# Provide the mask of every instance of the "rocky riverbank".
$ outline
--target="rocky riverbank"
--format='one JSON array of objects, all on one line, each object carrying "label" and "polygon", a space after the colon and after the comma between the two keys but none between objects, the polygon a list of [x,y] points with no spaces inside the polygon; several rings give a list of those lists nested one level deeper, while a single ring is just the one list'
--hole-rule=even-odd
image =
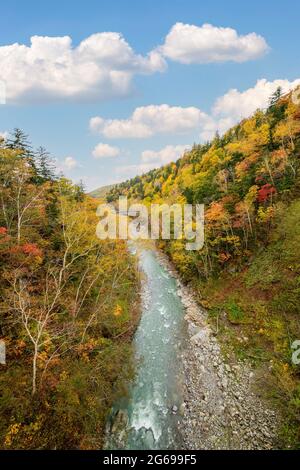
[{"label": "rocky riverbank", "polygon": [[183,437],[183,447],[187,449],[273,449],[277,447],[278,438],[277,434],[281,419],[279,412],[271,408],[259,395],[256,385],[256,373],[248,363],[240,362],[228,363],[223,356],[218,340],[211,329],[207,320],[207,312],[196,303],[192,290],[188,287],[184,286],[169,260],[163,253],[157,253],[160,262],[177,281],[178,293],[186,310],[185,316],[188,326],[188,340],[182,356],[185,378],[184,392],[185,400],[180,410],[182,415],[179,426]]}]

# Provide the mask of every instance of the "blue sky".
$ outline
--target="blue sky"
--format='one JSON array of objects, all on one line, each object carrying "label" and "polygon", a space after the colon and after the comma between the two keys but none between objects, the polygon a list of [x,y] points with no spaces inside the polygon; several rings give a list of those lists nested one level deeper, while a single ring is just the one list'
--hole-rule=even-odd
[{"label": "blue sky", "polygon": [[[0,55],[0,80],[5,82],[7,90],[6,105],[0,105],[0,133],[19,126],[29,135],[35,146],[43,145],[56,157],[58,166],[71,178],[77,181],[82,178],[89,189],[122,180],[175,158],[190,144],[208,139],[218,129],[222,132],[230,125],[253,111],[254,106],[265,106],[270,93],[280,84],[287,88],[294,85],[299,77],[299,33],[300,5],[298,1],[287,0],[284,4],[276,0],[242,2],[234,0],[223,1],[165,0],[56,1],[15,0],[1,4]],[[69,36],[73,43],[54,41],[46,44],[38,40],[32,53],[29,49],[31,36],[59,38]],[[78,45],[95,33],[101,33],[83,47],[78,51]],[[105,31],[119,33],[118,37],[104,36]],[[221,28],[231,28],[234,33],[223,33]],[[101,118],[91,126],[90,119],[97,116]],[[206,31],[203,25],[209,23],[215,27]],[[152,62],[147,55],[152,51],[156,57]],[[15,43],[20,45],[13,48],[4,48]],[[134,110],[143,108],[132,118]],[[62,66],[65,71],[59,79]]]}]

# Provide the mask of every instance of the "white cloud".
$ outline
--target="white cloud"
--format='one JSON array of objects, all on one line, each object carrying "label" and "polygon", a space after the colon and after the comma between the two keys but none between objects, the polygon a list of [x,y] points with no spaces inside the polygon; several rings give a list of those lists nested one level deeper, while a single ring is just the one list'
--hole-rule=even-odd
[{"label": "white cloud", "polygon": [[[217,131],[221,134],[237,123],[241,119],[250,115],[258,108],[265,108],[268,104],[270,96],[280,85],[285,93],[296,88],[300,83],[300,79],[292,81],[286,80],[276,80],[269,82],[265,78],[257,81],[255,86],[244,91],[230,90],[221,97],[217,99],[212,109],[210,114],[203,113],[198,109],[201,114],[201,119],[195,121],[195,125],[199,126],[200,136],[202,140],[209,140],[213,137]],[[121,180],[146,173],[151,170],[178,159],[185,151],[189,149],[189,145],[169,145],[157,151],[151,150],[144,150],[141,154],[141,158],[140,163],[116,167],[115,170],[119,180]],[[101,131],[105,128],[106,121],[101,118],[95,118],[95,120],[91,120],[90,125],[97,131]],[[152,125],[151,129],[152,135],[159,132],[158,128]],[[178,108],[181,109],[191,109],[189,108]]]},{"label": "white cloud", "polygon": [[116,157],[120,155],[120,150],[118,147],[114,147],[107,144],[101,143],[99,143],[94,149],[92,153],[93,157],[97,159],[108,158]]},{"label": "white cloud", "polygon": [[143,151],[141,155],[142,162],[147,164],[148,163],[153,163],[158,166],[167,164],[168,163],[173,162],[183,155],[186,150],[190,149],[191,145],[180,145],[172,146],[174,145],[169,145],[158,151],[148,150]]},{"label": "white cloud", "polygon": [[293,89],[300,83],[300,79],[292,81],[285,79],[278,79],[273,81],[269,81],[265,79],[261,79],[256,82],[255,86],[244,91],[240,91],[236,89],[232,89],[216,100],[212,108],[210,116],[203,125],[200,134],[201,139],[206,140],[210,140],[218,130],[221,135],[241,120],[248,117],[258,109],[265,109],[268,105],[271,95],[275,92],[278,87],[282,88],[283,94]]},{"label": "white cloud", "polygon": [[278,87],[282,87],[283,94],[295,88],[300,84],[300,78],[293,81],[285,79],[277,79],[273,81],[269,81],[265,79],[261,79],[256,82],[255,86],[244,91],[240,91],[236,89],[232,89],[216,100],[211,112],[210,118],[204,123],[199,136],[204,140],[210,140],[218,130],[221,135],[233,126],[243,119],[248,117],[254,113],[257,109],[264,109],[268,106],[271,95],[275,92]]},{"label": "white cloud", "polygon": [[[261,79],[253,87],[243,91],[232,89],[216,100],[211,110],[208,114],[195,107],[187,107],[171,106],[166,104],[158,105],[152,105],[136,108],[131,116],[127,119],[107,119],[97,116],[90,119],[90,130],[111,139],[130,138],[147,138],[162,134],[181,134],[198,131],[202,140],[210,140],[217,131],[222,134],[242,119],[252,114],[256,109],[267,107],[270,97],[280,85],[285,93],[300,84],[300,79],[292,81],[279,79],[272,81]],[[151,158],[149,152],[149,156],[143,158]]]},{"label": "white cloud", "polygon": [[63,167],[68,170],[71,170],[79,166],[78,162],[73,158],[73,157],[69,156],[65,158],[63,162]]},{"label": "white cloud", "polygon": [[71,156],[68,156],[63,159],[61,159],[55,158],[55,162],[56,170],[59,173],[63,173],[63,175],[66,171],[67,173],[77,168],[81,167],[81,166],[77,160]]},{"label": "white cloud", "polygon": [[6,104],[6,86],[4,82],[5,81],[0,80],[0,105],[2,105]]},{"label": "white cloud", "polygon": [[15,102],[24,101],[38,101],[52,99],[106,99],[111,97],[127,95],[130,91],[132,79],[135,74],[151,74],[165,69],[166,63],[158,51],[152,51],[146,56],[136,54],[120,33],[104,32],[91,35],[80,43],[77,47],[73,47],[70,36],[58,37],[32,36],[30,46],[17,43],[0,47],[0,79],[6,83],[6,95],[7,101]]},{"label": "white cloud", "polygon": [[254,87],[253,87],[241,92],[236,89],[231,89],[224,95],[216,100],[213,110],[214,116],[225,116],[229,117],[236,122],[241,119],[250,116],[257,108],[267,108],[270,96],[275,92],[278,87],[282,88],[283,92],[287,92],[300,84],[300,79],[292,81],[285,79],[279,79],[272,81],[268,81],[265,79],[259,79]]},{"label": "white cloud", "polygon": [[104,123],[104,119],[103,119],[98,116],[94,116],[96,117],[91,118],[89,122],[89,126],[91,131],[96,133],[100,131]]},{"label": "white cloud", "polygon": [[202,141],[209,141],[214,137],[217,132],[221,135],[236,123],[237,121],[230,116],[219,117],[217,116],[210,116],[201,128],[200,131],[200,137]]},{"label": "white cloud", "polygon": [[5,131],[0,131],[0,138],[5,139],[7,139],[9,135],[9,132]]},{"label": "white cloud", "polygon": [[199,109],[195,107],[186,107],[170,106],[166,104],[160,105],[152,105],[136,108],[132,115],[127,119],[120,120],[118,119],[104,119],[100,117],[93,117],[90,121],[90,126],[91,130],[111,139],[126,138],[147,138],[159,134],[184,133],[192,131],[206,121],[207,115]]},{"label": "white cloud", "polygon": [[176,161],[191,146],[187,145],[179,145],[175,146],[169,145],[158,151],[148,150],[143,151],[141,155],[141,163],[128,165],[119,166],[115,168],[115,171],[118,176],[119,180],[124,180],[124,177],[128,178],[132,177],[136,175],[141,175],[151,170],[171,162],[172,161]]},{"label": "white cloud", "polygon": [[[64,99],[77,100],[98,100],[129,95],[135,74],[151,74],[164,71],[167,67],[166,58],[187,64],[227,61],[241,62],[262,56],[268,49],[265,39],[255,33],[240,36],[234,29],[217,27],[207,24],[200,26],[176,23],[166,37],[163,45],[151,51],[146,55],[137,54],[119,32],[98,32],[86,38],[79,45],[73,46],[71,36],[54,37],[40,36],[32,36],[29,45],[16,43],[0,46],[0,83],[5,84],[7,102],[29,102]],[[139,133],[146,133],[142,128]]]},{"label": "white cloud", "polygon": [[210,24],[205,24],[198,26],[180,23],[176,23],[171,29],[165,39],[165,43],[158,49],[164,56],[172,60],[186,64],[197,63],[223,62],[228,61],[243,62],[261,57],[267,52],[269,48],[264,38],[254,32],[246,35],[238,35],[237,31],[231,28],[217,27]]}]

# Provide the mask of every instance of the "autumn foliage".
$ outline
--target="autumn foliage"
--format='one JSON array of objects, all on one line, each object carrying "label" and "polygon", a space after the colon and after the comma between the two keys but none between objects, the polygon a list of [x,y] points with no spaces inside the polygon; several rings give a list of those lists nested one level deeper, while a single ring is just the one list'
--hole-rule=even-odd
[{"label": "autumn foliage", "polygon": [[278,445],[284,448],[300,448],[300,392],[299,369],[292,362],[291,343],[300,337],[299,321],[300,309],[300,266],[299,262],[300,226],[300,105],[294,103],[290,94],[281,97],[279,89],[271,98],[268,110],[258,110],[251,116],[232,128],[222,136],[217,135],[210,143],[197,145],[176,161],[113,187],[107,197],[109,201],[115,201],[121,195],[126,195],[133,200],[142,200],[146,203],[205,203],[205,245],[200,251],[186,252],[184,240],[160,241],[159,246],[167,252],[185,281],[190,282],[201,303],[208,311],[208,320],[230,359],[246,360],[257,366],[262,394],[274,397],[284,418]]},{"label": "autumn foliage", "polygon": [[56,177],[43,153],[42,166],[38,155],[32,151],[21,131],[16,130],[9,142],[0,142],[0,337],[5,341],[7,354],[6,365],[1,365],[0,384],[0,447],[7,449],[37,449],[101,448],[103,444],[105,420],[115,396],[132,373],[130,338],[128,331],[133,331],[137,318],[135,305],[136,279],[134,264],[123,242],[104,242],[97,239],[95,231],[97,202],[85,195],[80,187],[61,177]]},{"label": "autumn foliage", "polygon": [[183,242],[173,241],[165,243],[165,247],[175,263],[187,279],[193,279],[195,274],[201,278],[206,278],[219,271],[243,263],[259,245],[263,246],[268,243],[271,228],[275,223],[276,215],[282,204],[282,199],[292,198],[295,191],[299,184],[300,123],[298,118],[299,106],[293,103],[289,94],[282,98],[277,91],[270,103],[270,107],[265,111],[257,110],[252,117],[244,120],[221,137],[217,135],[210,144],[194,145],[192,150],[184,154],[179,160],[115,186],[111,190],[107,197],[109,201],[114,201],[121,193],[134,200],[141,199],[146,203],[181,202],[205,204],[205,246],[200,252],[192,254],[186,253]]}]

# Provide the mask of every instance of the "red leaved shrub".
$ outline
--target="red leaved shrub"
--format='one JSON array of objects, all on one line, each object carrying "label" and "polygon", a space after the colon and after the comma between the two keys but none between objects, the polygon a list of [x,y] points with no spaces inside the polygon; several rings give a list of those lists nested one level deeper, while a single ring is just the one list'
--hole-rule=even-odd
[{"label": "red leaved shrub", "polygon": [[271,197],[277,193],[276,189],[270,184],[265,184],[258,192],[257,200],[261,203],[265,202],[266,201],[271,198]]}]

